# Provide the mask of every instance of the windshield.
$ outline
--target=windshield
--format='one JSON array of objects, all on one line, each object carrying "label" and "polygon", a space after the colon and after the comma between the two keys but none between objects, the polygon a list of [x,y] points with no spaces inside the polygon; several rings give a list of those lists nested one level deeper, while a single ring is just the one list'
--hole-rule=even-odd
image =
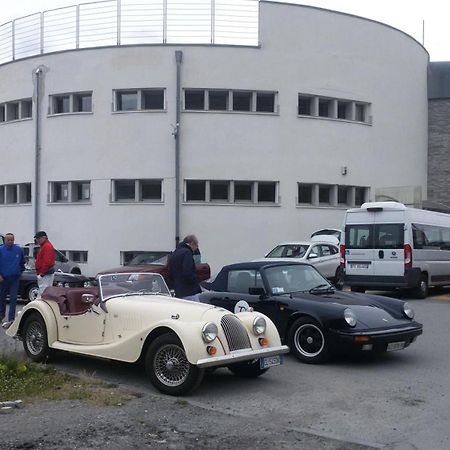
[{"label": "windshield", "polygon": [[309,246],[308,244],[288,244],[284,245],[280,245],[273,249],[271,252],[267,254],[266,258],[303,258],[308,250]]},{"label": "windshield", "polygon": [[117,296],[142,295],[148,294],[149,295],[155,294],[168,295],[170,296],[170,292],[164,280],[161,275],[152,273],[122,273],[118,274],[113,274],[101,275],[98,280],[102,300]]},{"label": "windshield", "polygon": [[311,266],[307,265],[279,265],[274,267],[266,268],[264,272],[272,294],[282,294],[303,291],[308,291],[319,286],[324,289],[327,289],[331,287],[330,283],[315,269]]},{"label": "windshield", "polygon": [[133,257],[130,262],[124,265],[130,265],[151,264],[158,264],[165,265],[167,262],[167,258],[170,252],[142,252]]}]

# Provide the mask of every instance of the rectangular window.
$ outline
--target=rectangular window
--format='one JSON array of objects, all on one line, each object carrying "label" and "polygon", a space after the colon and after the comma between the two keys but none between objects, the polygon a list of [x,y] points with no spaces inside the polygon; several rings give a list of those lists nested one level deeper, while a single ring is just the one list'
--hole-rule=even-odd
[{"label": "rectangular window", "polygon": [[19,193],[18,203],[31,203],[31,183],[22,183],[18,185]]},{"label": "rectangular window", "polygon": [[330,204],[330,201],[331,187],[326,185],[320,185],[319,188],[319,204]]},{"label": "rectangular window", "polygon": [[347,225],[345,228],[345,236],[346,248],[351,249],[364,249],[373,248],[373,225],[363,224],[365,225]]},{"label": "rectangular window", "polygon": [[234,181],[234,196],[235,202],[253,202],[253,182],[249,181]]},{"label": "rectangular window", "polygon": [[348,195],[349,197],[349,188],[346,186],[338,186],[338,204],[341,205],[348,205],[349,200]]},{"label": "rectangular window", "polygon": [[158,202],[162,200],[162,180],[154,180],[139,180],[140,194],[139,201],[158,201]]},{"label": "rectangular window", "polygon": [[7,121],[12,121],[20,119],[19,114],[19,103],[17,102],[10,102],[12,103],[7,103],[6,108],[7,117]]},{"label": "rectangular window", "polygon": [[69,183],[67,182],[55,182],[53,183],[54,195],[54,201],[57,202],[67,202],[69,199]]},{"label": "rectangular window", "polygon": [[228,91],[222,90],[211,90],[208,92],[209,96],[209,110],[215,110],[219,111],[224,110],[229,110],[228,101],[229,96]]},{"label": "rectangular window", "polygon": [[189,89],[184,90],[185,98],[185,110],[205,110],[205,90]]},{"label": "rectangular window", "polygon": [[365,201],[366,192],[366,188],[362,187],[356,187],[355,190],[355,205],[357,206],[361,206]]},{"label": "rectangular window", "polygon": [[68,251],[68,258],[73,261],[79,263],[87,263],[88,261],[88,251],[72,250]]},{"label": "rectangular window", "polygon": [[375,224],[374,231],[375,231],[374,242],[375,248],[390,249],[403,249],[404,243],[404,223],[398,224]]},{"label": "rectangular window", "polygon": [[256,97],[256,111],[259,112],[271,112],[271,113],[275,112],[275,93],[267,93],[257,92]]},{"label": "rectangular window", "polygon": [[70,111],[70,95],[56,95],[54,96],[53,97],[53,114],[58,114],[69,113]]},{"label": "rectangular window", "polygon": [[32,101],[30,100],[22,100],[21,103],[21,118],[23,119],[32,117]]},{"label": "rectangular window", "polygon": [[312,115],[311,108],[312,110],[312,97],[304,96],[300,96],[299,94],[298,101],[298,114],[301,115]]},{"label": "rectangular window", "polygon": [[9,185],[5,185],[5,203],[8,204],[14,204],[18,203],[17,184],[13,184]]},{"label": "rectangular window", "polygon": [[233,91],[233,111],[252,111],[252,92],[237,91]]},{"label": "rectangular window", "polygon": [[131,201],[135,202],[135,180],[115,180],[114,184],[115,186],[115,196],[114,201],[120,202],[123,201],[127,202]]},{"label": "rectangular window", "polygon": [[0,204],[5,204],[5,187],[6,186],[2,185],[0,187]]},{"label": "rectangular window", "polygon": [[331,116],[330,112],[331,102],[329,99],[324,99],[320,98],[319,101],[319,116],[322,117],[329,117]]},{"label": "rectangular window", "polygon": [[298,202],[302,204],[312,204],[313,202],[312,196],[313,192],[313,185],[311,184],[307,184],[299,183],[298,186]]},{"label": "rectangular window", "polygon": [[258,203],[262,202],[271,203],[276,203],[276,183],[274,182],[258,182]]},{"label": "rectangular window", "polygon": [[164,105],[165,101],[164,96],[164,89],[150,89],[146,90],[142,90],[142,110],[164,110]]},{"label": "rectangular window", "polygon": [[355,120],[361,122],[366,122],[366,116],[365,111],[366,109],[364,104],[355,103]]},{"label": "rectangular window", "polygon": [[351,119],[351,103],[346,101],[338,101],[338,118],[341,119]]},{"label": "rectangular window", "polygon": [[78,94],[74,94],[73,106],[74,112],[92,112],[92,93],[82,93]]},{"label": "rectangular window", "polygon": [[72,201],[75,202],[86,202],[90,200],[90,181],[74,181],[76,182],[72,182]]},{"label": "rectangular window", "polygon": [[138,98],[138,94],[137,90],[129,91],[116,91],[116,111],[136,111],[138,108],[138,104],[137,102]]},{"label": "rectangular window", "polygon": [[229,182],[227,181],[210,181],[210,199],[211,201],[215,201],[228,202],[229,200]]},{"label": "rectangular window", "polygon": [[3,105],[0,105],[0,123],[6,121],[6,108],[5,104],[1,104]]},{"label": "rectangular window", "polygon": [[186,180],[186,201],[206,201],[206,181],[202,180]]}]

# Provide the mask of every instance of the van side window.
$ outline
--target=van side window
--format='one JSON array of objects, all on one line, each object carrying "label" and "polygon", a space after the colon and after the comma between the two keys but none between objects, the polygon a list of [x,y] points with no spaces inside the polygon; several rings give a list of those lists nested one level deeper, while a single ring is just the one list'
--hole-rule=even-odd
[{"label": "van side window", "polygon": [[363,224],[359,225],[347,225],[345,230],[346,238],[345,236],[346,247],[350,249],[364,249],[373,248],[373,225]]},{"label": "van side window", "polygon": [[430,225],[418,224],[412,224],[414,249],[446,250],[450,250],[450,228]]},{"label": "van side window", "polygon": [[403,249],[404,243],[404,224],[375,224],[375,248],[386,249]]}]

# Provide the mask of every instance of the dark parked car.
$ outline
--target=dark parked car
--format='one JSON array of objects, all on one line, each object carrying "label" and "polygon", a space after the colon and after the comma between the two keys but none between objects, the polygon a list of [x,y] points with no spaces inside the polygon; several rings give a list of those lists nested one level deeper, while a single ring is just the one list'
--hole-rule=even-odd
[{"label": "dark parked car", "polygon": [[[31,301],[36,299],[38,292],[37,277],[34,270],[25,270],[22,274],[19,283],[19,288],[18,295],[24,300]],[[54,282],[54,286],[71,287],[82,287],[93,281],[89,278],[79,274],[72,274],[60,272],[55,272]]]},{"label": "dark parked car", "polygon": [[[143,252],[137,255],[128,263],[121,266],[99,272],[97,276],[105,274],[120,273],[143,272],[150,273],[158,273],[162,275],[167,284],[170,289],[172,288],[172,283],[169,275],[168,260],[172,252],[166,252]],[[196,270],[199,281],[203,281],[208,279],[211,277],[210,264],[198,262],[201,259],[199,254],[194,256],[194,260],[196,260]]]},{"label": "dark parked car", "polygon": [[224,266],[213,281],[201,283],[207,291],[200,295],[201,302],[208,303],[234,311],[239,311],[252,308],[265,314],[275,323],[282,339],[297,358],[306,363],[318,363],[326,361],[329,356],[339,352],[362,351],[382,352],[402,349],[408,347],[422,332],[422,325],[414,321],[414,312],[407,302],[381,296],[361,294],[336,290],[314,267],[308,264],[279,262],[275,263],[259,262],[248,262]]}]

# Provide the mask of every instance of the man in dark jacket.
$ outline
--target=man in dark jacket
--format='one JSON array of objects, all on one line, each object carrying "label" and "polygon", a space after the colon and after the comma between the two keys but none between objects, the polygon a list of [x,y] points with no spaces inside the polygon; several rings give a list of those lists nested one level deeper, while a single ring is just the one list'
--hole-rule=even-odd
[{"label": "man in dark jacket", "polygon": [[15,239],[13,233],[7,233],[4,238],[4,245],[0,246],[0,322],[2,322],[6,311],[6,298],[9,293],[9,307],[8,320],[2,323],[3,328],[8,328],[15,319],[16,305],[19,283],[19,279],[22,273],[25,269],[25,265],[24,256],[22,248],[14,243]]},{"label": "man in dark jacket", "polygon": [[196,268],[193,256],[198,249],[198,241],[195,235],[187,235],[169,258],[169,270],[171,278],[173,282],[176,297],[183,298],[188,300],[199,301],[198,296],[201,290],[196,273]]},{"label": "man in dark jacket", "polygon": [[35,260],[35,268],[37,276],[37,280],[39,289],[39,296],[42,296],[42,294],[46,288],[53,285],[55,270],[54,266],[55,264],[55,250],[52,244],[48,239],[48,237],[45,231],[38,231],[34,237],[36,242],[40,247]]}]

